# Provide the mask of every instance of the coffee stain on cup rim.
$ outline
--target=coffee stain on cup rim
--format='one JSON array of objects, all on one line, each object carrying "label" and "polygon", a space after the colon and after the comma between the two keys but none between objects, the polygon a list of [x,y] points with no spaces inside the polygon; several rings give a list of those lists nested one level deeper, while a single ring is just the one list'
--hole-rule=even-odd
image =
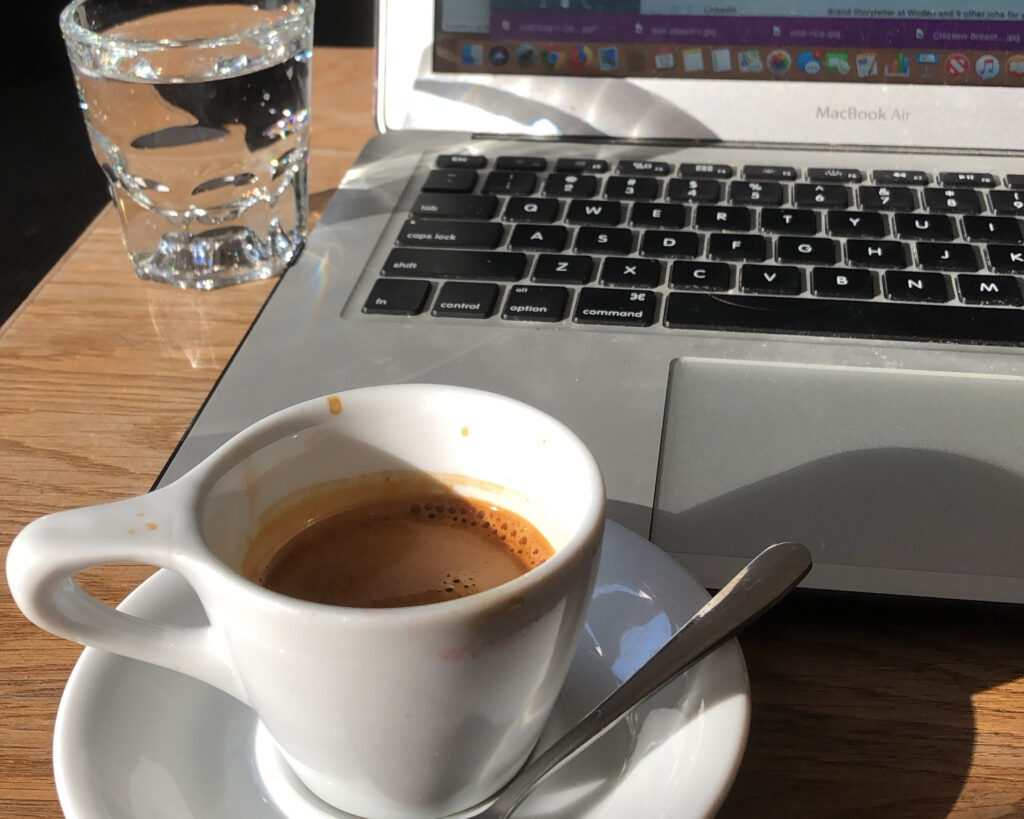
[{"label": "coffee stain on cup rim", "polygon": [[328,409],[332,415],[337,415],[341,413],[342,409],[342,400],[336,395],[331,395],[327,397]]}]

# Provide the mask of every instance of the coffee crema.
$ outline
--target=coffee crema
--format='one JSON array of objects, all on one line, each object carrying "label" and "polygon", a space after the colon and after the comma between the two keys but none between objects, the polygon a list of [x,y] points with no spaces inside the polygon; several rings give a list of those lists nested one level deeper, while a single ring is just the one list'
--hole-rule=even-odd
[{"label": "coffee crema", "polygon": [[295,598],[333,605],[372,608],[412,606],[446,601],[478,593],[516,578],[555,555],[547,538],[524,517],[494,504],[435,489],[396,493],[392,492],[317,519],[295,533],[246,574],[266,588]]}]

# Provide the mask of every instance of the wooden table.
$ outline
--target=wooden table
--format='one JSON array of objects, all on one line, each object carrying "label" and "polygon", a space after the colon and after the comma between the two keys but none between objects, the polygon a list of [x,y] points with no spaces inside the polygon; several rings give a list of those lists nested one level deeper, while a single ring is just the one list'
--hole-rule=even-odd
[{"label": "wooden table", "polygon": [[[721,815],[729,817],[863,817],[1024,816],[1024,609],[806,594],[786,601],[742,638],[753,690],[753,721],[746,757]],[[267,282],[203,293],[186,292],[136,280],[122,248],[117,216],[107,208],[0,332],[0,541],[5,547],[23,525],[45,513],[147,492],[271,289]],[[54,788],[50,748],[55,714],[64,683],[81,648],[36,629],[18,613],[4,584],[0,592],[0,816],[24,819],[61,816]],[[314,210],[319,213],[363,142],[372,134],[372,56],[369,51],[329,49],[315,56],[312,183]],[[115,603],[151,572],[147,567],[122,567],[88,572],[83,582],[98,596]]]}]

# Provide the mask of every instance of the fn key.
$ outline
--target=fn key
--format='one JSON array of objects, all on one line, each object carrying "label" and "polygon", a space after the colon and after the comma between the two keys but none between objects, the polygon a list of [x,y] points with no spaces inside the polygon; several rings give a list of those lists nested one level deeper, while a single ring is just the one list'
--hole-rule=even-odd
[{"label": "fn key", "polygon": [[363,313],[370,313],[396,315],[415,315],[421,313],[424,307],[431,287],[429,282],[420,280],[390,279],[381,279],[376,281],[363,308]]}]

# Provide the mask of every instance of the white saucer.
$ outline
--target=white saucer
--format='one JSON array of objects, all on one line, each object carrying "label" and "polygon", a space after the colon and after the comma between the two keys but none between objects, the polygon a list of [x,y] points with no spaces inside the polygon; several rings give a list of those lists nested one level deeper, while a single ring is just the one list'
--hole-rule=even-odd
[{"label": "white saucer", "polygon": [[[318,819],[346,817],[306,792],[282,763],[251,710],[225,694],[183,675],[92,649],[85,649],[67,684],[57,718],[54,745],[55,776],[61,804],[68,819]],[[588,819],[624,817],[701,817],[715,813],[731,785],[744,751],[750,715],[750,697],[745,665],[737,642],[731,641],[647,701],[592,746],[558,770],[520,807],[517,818]],[[709,596],[674,560],[640,537],[609,522],[595,592],[565,688],[541,742],[550,743],[641,665]],[[199,625],[206,621],[198,601],[181,578],[163,569],[133,592],[121,607],[137,616],[183,625]]]}]

